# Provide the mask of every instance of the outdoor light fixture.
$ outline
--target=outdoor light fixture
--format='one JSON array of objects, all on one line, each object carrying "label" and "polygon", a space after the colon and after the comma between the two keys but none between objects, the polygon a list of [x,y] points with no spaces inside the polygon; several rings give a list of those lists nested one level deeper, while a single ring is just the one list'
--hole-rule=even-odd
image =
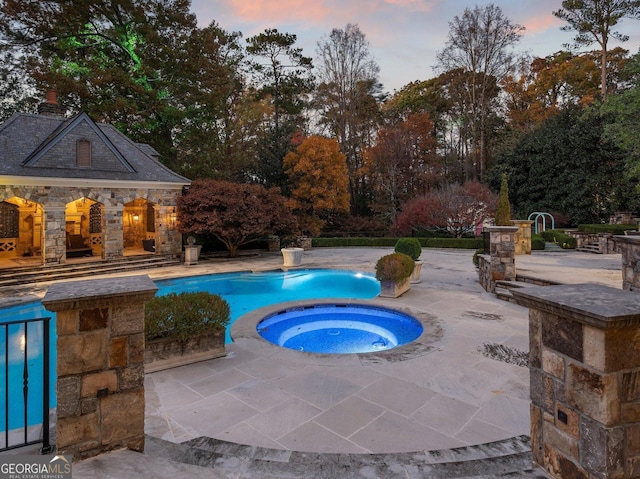
[{"label": "outdoor light fixture", "polygon": [[136,222],[140,220],[138,219],[140,219],[138,214],[133,214],[132,219]]},{"label": "outdoor light fixture", "polygon": [[177,217],[176,214],[176,210],[174,206],[171,210],[170,215],[170,223],[172,228],[175,227]]}]

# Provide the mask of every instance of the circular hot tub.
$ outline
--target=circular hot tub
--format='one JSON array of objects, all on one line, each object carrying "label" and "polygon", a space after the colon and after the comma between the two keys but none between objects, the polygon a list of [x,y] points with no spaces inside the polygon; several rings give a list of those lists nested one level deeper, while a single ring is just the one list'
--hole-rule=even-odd
[{"label": "circular hot tub", "polygon": [[390,309],[366,305],[321,304],[287,309],[268,315],[257,324],[257,332],[264,339],[279,346],[300,351],[327,354],[345,354],[375,352],[391,349],[413,341],[423,333],[423,326],[418,320],[407,314]]}]

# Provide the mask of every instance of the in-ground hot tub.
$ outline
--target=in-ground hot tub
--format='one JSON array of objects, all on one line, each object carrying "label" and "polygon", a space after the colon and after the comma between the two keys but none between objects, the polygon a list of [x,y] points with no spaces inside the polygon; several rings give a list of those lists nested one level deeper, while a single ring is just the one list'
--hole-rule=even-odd
[{"label": "in-ground hot tub", "polygon": [[287,309],[270,314],[260,321],[257,326],[257,332],[262,338],[276,345],[295,350],[323,354],[345,354],[373,352],[387,350],[413,341],[423,333],[423,327],[420,321],[405,313],[377,306],[358,304],[351,305],[339,304],[318,304]]}]

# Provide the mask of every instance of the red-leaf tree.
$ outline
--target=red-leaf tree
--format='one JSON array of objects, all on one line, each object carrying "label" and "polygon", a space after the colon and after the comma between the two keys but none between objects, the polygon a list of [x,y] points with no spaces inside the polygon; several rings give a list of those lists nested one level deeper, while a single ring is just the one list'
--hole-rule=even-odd
[{"label": "red-leaf tree", "polygon": [[295,221],[292,214],[278,188],[267,189],[260,185],[250,184],[239,184],[230,182],[213,180],[200,180],[192,183],[189,191],[178,200],[178,217],[180,232],[215,236],[228,248],[230,258],[236,256],[239,246],[270,234],[289,232],[295,228]]},{"label": "red-leaf tree", "polygon": [[485,219],[493,216],[496,210],[498,197],[485,186],[475,181],[470,181],[463,185],[455,184],[448,186],[424,196],[416,198],[405,204],[393,225],[393,230],[399,234],[408,235],[415,230],[436,230],[445,231],[457,238],[474,231],[475,227]]}]

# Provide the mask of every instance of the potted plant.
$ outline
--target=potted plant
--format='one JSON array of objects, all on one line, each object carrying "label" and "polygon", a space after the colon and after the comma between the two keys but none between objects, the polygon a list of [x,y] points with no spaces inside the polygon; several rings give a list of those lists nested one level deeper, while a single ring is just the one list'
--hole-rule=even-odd
[{"label": "potted plant", "polygon": [[230,319],[230,309],[228,303],[219,295],[201,291],[195,292],[172,293],[162,296],[157,296],[145,304],[145,372],[151,372],[219,357],[225,356],[225,331]]},{"label": "potted plant", "polygon": [[397,242],[394,249],[395,253],[403,253],[410,257],[414,260],[414,269],[411,277],[410,282],[415,284],[420,282],[420,275],[423,263],[419,258],[421,254],[422,250],[420,242],[417,238],[400,238]]},{"label": "potted plant", "polygon": [[380,296],[396,298],[403,294],[410,289],[410,278],[414,268],[414,262],[412,258],[402,253],[393,253],[388,255],[381,257],[376,264],[376,278],[381,282],[381,289]]}]

